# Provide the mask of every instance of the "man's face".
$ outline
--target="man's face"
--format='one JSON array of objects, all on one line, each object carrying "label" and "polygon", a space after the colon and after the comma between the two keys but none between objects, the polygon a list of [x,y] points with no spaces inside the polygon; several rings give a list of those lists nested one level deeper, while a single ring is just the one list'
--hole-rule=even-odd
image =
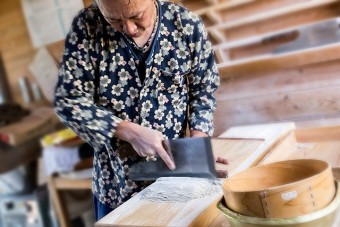
[{"label": "man's face", "polygon": [[98,6],[101,12],[106,20],[114,29],[127,35],[133,38],[139,37],[143,35],[146,29],[152,27],[155,17],[155,7],[154,0],[97,0]]}]

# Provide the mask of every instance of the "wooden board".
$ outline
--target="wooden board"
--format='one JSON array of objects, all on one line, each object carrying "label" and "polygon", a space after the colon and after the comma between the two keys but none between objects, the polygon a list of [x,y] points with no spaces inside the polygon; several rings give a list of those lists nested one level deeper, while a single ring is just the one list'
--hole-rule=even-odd
[{"label": "wooden board", "polygon": [[[96,223],[96,227],[113,226],[190,226],[197,218],[209,221],[206,223],[214,223],[224,219],[219,213],[216,207],[210,212],[205,212],[206,209],[223,195],[220,194],[209,197],[193,200],[186,203],[153,202],[144,200],[140,200],[140,192],[138,194]],[[288,135],[290,131],[294,130],[294,123],[282,123],[280,124],[272,124],[261,127],[253,126],[249,128],[243,127],[232,128],[221,135],[222,140],[215,141],[214,155],[222,156],[228,159],[231,164],[227,169],[230,175],[256,164],[268,151],[274,147]],[[242,154],[242,158],[237,156],[236,154]]]},{"label": "wooden board", "polygon": [[215,158],[220,157],[227,159],[229,161],[229,165],[219,163],[215,163],[216,170],[228,171],[228,175],[233,174],[233,171],[237,169],[237,167],[249,157],[251,153],[257,149],[264,143],[265,139],[254,139],[246,138],[248,139],[236,138],[235,139],[229,138],[215,138],[211,140],[214,153]]}]

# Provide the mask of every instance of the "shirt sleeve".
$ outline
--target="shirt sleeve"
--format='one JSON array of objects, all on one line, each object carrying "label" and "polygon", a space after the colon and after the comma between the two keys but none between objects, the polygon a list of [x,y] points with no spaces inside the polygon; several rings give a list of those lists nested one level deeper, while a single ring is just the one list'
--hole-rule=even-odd
[{"label": "shirt sleeve", "polygon": [[111,150],[111,141],[117,127],[121,120],[106,109],[96,104],[96,96],[99,79],[96,73],[97,69],[96,64],[97,53],[95,40],[86,22],[86,17],[80,13],[74,20],[72,24],[71,29],[65,40],[65,49],[58,75],[58,81],[56,86],[54,103],[56,113],[63,124],[70,128],[83,139],[97,150],[102,149],[104,145],[109,150]]},{"label": "shirt sleeve", "polygon": [[[194,29],[190,44],[189,45],[191,49],[193,61],[191,73],[188,78],[189,82],[189,124],[190,130],[198,130],[212,136],[214,128],[213,125],[213,114],[216,109],[216,100],[214,94],[220,83],[220,77],[215,62],[213,49],[204,26],[201,20],[199,20],[195,26],[194,24]],[[191,18],[198,18],[196,15]]]}]

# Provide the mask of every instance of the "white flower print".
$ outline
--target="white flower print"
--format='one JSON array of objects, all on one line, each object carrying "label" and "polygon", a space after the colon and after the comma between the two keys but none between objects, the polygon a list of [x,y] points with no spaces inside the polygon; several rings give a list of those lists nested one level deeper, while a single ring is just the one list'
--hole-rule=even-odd
[{"label": "white flower print", "polygon": [[187,35],[192,35],[194,30],[194,26],[189,24],[186,24],[186,25],[183,30],[184,34]]},{"label": "white flower print", "polygon": [[173,58],[172,57],[168,63],[169,68],[170,66],[171,71],[175,70],[179,68],[178,61],[175,59]]},{"label": "white flower print", "polygon": [[181,17],[184,19],[188,20],[191,19],[192,16],[190,12],[189,11],[185,11],[181,13]]},{"label": "white flower print", "polygon": [[120,65],[124,66],[126,63],[124,60],[124,58],[125,57],[121,56],[118,52],[116,56],[114,56],[113,61],[115,63],[118,65]]},{"label": "white flower print", "polygon": [[106,169],[105,168],[102,172],[102,177],[105,179],[109,179],[110,175],[110,172]]},{"label": "white flower print", "polygon": [[84,110],[82,113],[83,118],[87,120],[90,120],[93,116],[92,117],[92,112],[89,110]]},{"label": "white flower print", "polygon": [[190,17],[193,23],[194,22],[195,23],[199,21],[200,19],[198,15],[192,13],[192,12],[188,13],[190,14]]},{"label": "white flower print", "polygon": [[166,121],[165,127],[169,129],[170,128],[172,128],[173,124],[172,118],[173,119],[172,111],[169,111],[169,112],[166,117],[167,120]]},{"label": "white flower print", "polygon": [[160,27],[160,33],[165,36],[168,36],[170,34],[167,27],[162,23]]},{"label": "white flower print", "polygon": [[162,133],[165,132],[165,128],[164,124],[162,124],[154,123],[154,126],[153,127],[158,131]]},{"label": "white flower print", "polygon": [[82,49],[86,52],[90,51],[89,50],[89,44],[88,40],[84,39],[82,40],[82,44],[79,44],[78,47],[80,49]]},{"label": "white flower print", "polygon": [[92,123],[89,125],[87,126],[91,129],[96,130],[107,128],[108,124],[106,121],[102,120],[95,120],[91,121],[88,121]]},{"label": "white flower print", "polygon": [[100,86],[101,88],[105,88],[109,86],[108,85],[111,83],[111,79],[107,76],[109,75],[105,75],[102,77],[100,77]]},{"label": "white flower print", "polygon": [[96,116],[100,118],[104,117],[105,115],[106,117],[106,111],[105,111],[101,109],[97,109],[95,113]]},{"label": "white flower print", "polygon": [[149,111],[153,108],[153,104],[148,100],[142,104],[142,111],[147,112],[151,112]]},{"label": "white flower print", "polygon": [[174,129],[178,134],[181,130],[182,128],[182,123],[180,122],[176,122],[174,128]]},{"label": "white flower print", "polygon": [[83,76],[83,70],[80,68],[76,68],[73,74],[74,74],[75,78],[79,78]]},{"label": "white flower print", "polygon": [[72,56],[79,60],[82,59],[82,55],[81,55],[80,51],[75,51],[71,53]]},{"label": "white flower print", "polygon": [[179,10],[179,6],[174,4],[172,4],[168,7],[171,12],[172,13],[177,12]]},{"label": "white flower print", "polygon": [[181,40],[183,36],[183,35],[180,31],[176,30],[172,32],[171,35],[172,35],[174,40],[177,42]]},{"label": "white flower print", "polygon": [[119,79],[122,81],[127,81],[130,76],[129,72],[124,69],[122,69],[122,70],[118,72]]},{"label": "white flower print", "polygon": [[78,39],[77,34],[74,32],[73,31],[70,35],[69,40],[70,43],[74,45],[75,45]]},{"label": "white flower print", "polygon": [[175,108],[174,114],[179,117],[183,114],[186,109],[186,105],[181,101],[175,106],[178,108]]},{"label": "white flower print", "polygon": [[178,49],[176,51],[176,55],[177,53],[178,58],[182,59],[186,59],[187,58],[189,53],[183,48]]},{"label": "white flower print", "polygon": [[73,69],[77,68],[77,62],[74,58],[70,58],[67,62],[66,60],[66,64],[70,70],[74,70]]},{"label": "white flower print", "polygon": [[184,72],[186,72],[190,70],[191,68],[191,61],[190,60],[186,62],[184,62],[181,66],[181,70]]},{"label": "white flower print", "polygon": [[115,190],[111,189],[110,188],[108,194],[111,198],[112,199],[116,199],[117,198],[117,194]]},{"label": "white flower print", "polygon": [[99,67],[100,71],[105,71],[107,67],[107,62],[101,62]]},{"label": "white flower print", "polygon": [[109,51],[112,53],[117,50],[119,46],[117,45],[117,41],[115,40],[111,41],[109,43]]},{"label": "white flower print", "polygon": [[79,110],[75,110],[75,109],[71,111],[72,114],[74,119],[81,121],[83,120],[81,119],[83,119],[80,111]]},{"label": "white flower print", "polygon": [[164,39],[160,41],[161,49],[167,52],[171,49],[172,45],[169,41],[170,40]]},{"label": "white flower print", "polygon": [[168,103],[169,100],[167,98],[164,94],[159,94],[158,99],[159,106],[160,105],[166,105],[164,104]]},{"label": "white flower print", "polygon": [[73,78],[73,77],[70,71],[68,71],[63,75],[64,78],[64,82],[67,83],[71,83],[71,82]]},{"label": "white flower print", "polygon": [[198,127],[200,130],[205,131],[209,128],[209,125],[205,122],[201,122],[199,126]]},{"label": "white flower print", "polygon": [[167,11],[163,14],[164,16],[167,20],[172,20],[174,17],[173,13],[169,11]]},{"label": "white flower print", "polygon": [[163,110],[159,109],[155,111],[155,119],[160,120],[162,120],[163,116],[164,118],[164,114]]},{"label": "white flower print", "polygon": [[82,89],[82,81],[78,79],[79,80],[75,80],[73,83],[73,85],[79,89]]},{"label": "white flower print", "polygon": [[163,58],[161,53],[157,53],[155,56],[155,58],[154,62],[159,65],[161,65],[161,64],[164,59],[165,58]]},{"label": "white flower print", "polygon": [[84,90],[87,91],[93,91],[94,87],[94,85],[92,81],[88,82],[85,82],[85,85]]},{"label": "white flower print", "polygon": [[173,94],[174,93],[177,91],[177,86],[174,84],[172,84],[168,89],[167,88],[168,92]]},{"label": "white flower print", "polygon": [[132,58],[128,61],[128,65],[132,68],[130,69],[134,70],[136,69],[136,65],[134,60]]},{"label": "white flower print", "polygon": [[121,86],[120,84],[116,84],[118,85],[113,85],[112,87],[112,91],[111,92],[113,95],[120,96],[121,94],[124,90]]},{"label": "white flower print", "polygon": [[89,71],[93,69],[92,64],[89,62],[84,61],[80,60],[79,63],[83,66],[86,71]]},{"label": "white flower print", "polygon": [[118,101],[116,100],[112,103],[114,104],[114,108],[116,111],[120,111],[125,108],[124,102],[122,100]]},{"label": "white flower print", "polygon": [[99,161],[102,163],[104,163],[108,161],[108,156],[105,152],[101,152],[99,155]]},{"label": "white flower print", "polygon": [[134,88],[131,87],[128,92],[128,95],[133,99],[137,97],[138,97],[138,89]]}]

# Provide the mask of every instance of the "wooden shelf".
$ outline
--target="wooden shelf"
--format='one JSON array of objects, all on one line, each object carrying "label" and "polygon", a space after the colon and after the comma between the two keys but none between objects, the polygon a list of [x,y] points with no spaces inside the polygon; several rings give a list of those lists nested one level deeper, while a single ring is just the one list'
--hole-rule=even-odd
[{"label": "wooden shelf", "polygon": [[336,10],[339,5],[339,0],[325,0],[323,1],[312,1],[304,2],[291,6],[283,7],[279,9],[271,10],[265,13],[253,15],[229,22],[218,24],[207,28],[209,34],[214,31],[218,31],[224,35],[228,41],[236,40],[256,35],[282,30],[294,26],[311,23],[317,21],[324,20],[339,16],[339,12]]},{"label": "wooden shelf", "polygon": [[311,48],[298,51],[294,51],[276,55],[270,54],[246,59],[223,63],[217,65],[219,71],[222,78],[227,78],[250,75],[256,73],[261,72],[265,72],[304,65],[316,63],[329,61],[340,58],[340,43],[336,43],[334,44],[326,45],[318,47]]},{"label": "wooden shelf", "polygon": [[[221,23],[226,23],[244,18],[245,16],[262,14],[272,10],[284,7],[295,5],[308,1],[313,1],[311,0],[286,0],[282,1],[272,0],[261,1],[249,0],[230,0],[230,1],[212,5],[200,9],[195,11],[194,12],[202,17],[204,22],[208,26],[212,26]],[[220,19],[214,23],[209,23],[209,21],[213,21],[217,17]],[[211,15],[214,18],[210,18]]]},{"label": "wooden shelf", "polygon": [[[203,7],[194,11],[194,13],[201,16],[208,13],[213,12],[219,11],[221,10],[232,9],[239,6],[250,3],[250,2],[254,2],[256,0],[231,0],[227,1],[212,5],[207,7]],[[185,1],[184,2],[185,4]]]}]

